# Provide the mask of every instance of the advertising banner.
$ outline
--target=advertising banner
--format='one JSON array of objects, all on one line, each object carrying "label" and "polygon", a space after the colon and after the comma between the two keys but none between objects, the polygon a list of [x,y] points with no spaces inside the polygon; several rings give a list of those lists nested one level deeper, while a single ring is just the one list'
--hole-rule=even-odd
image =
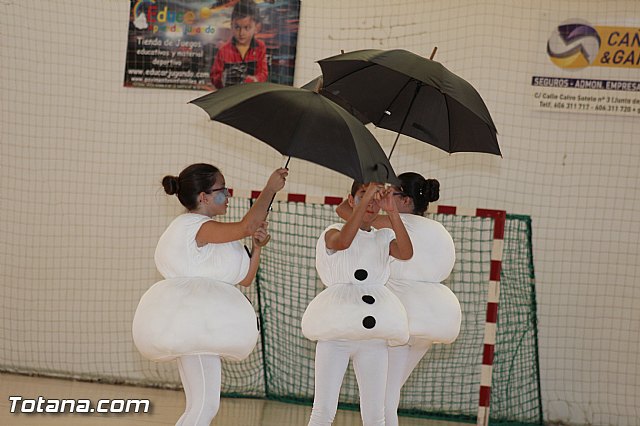
[{"label": "advertising banner", "polygon": [[181,0],[131,0],[127,54],[124,81],[124,86],[182,89],[211,90],[230,85],[258,81],[266,81],[289,85],[293,83],[300,4],[300,0],[231,0],[223,1]]}]

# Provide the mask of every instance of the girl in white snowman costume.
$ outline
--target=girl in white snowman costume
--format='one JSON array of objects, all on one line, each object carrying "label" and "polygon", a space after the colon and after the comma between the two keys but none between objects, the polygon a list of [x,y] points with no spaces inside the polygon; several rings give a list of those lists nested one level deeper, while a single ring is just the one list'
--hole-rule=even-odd
[{"label": "girl in white snowman costume", "polygon": [[[134,317],[132,329],[134,343],[143,356],[154,361],[168,361],[176,359],[186,398],[185,411],[176,424],[180,426],[208,426],[219,410],[221,382],[221,359],[239,360],[247,357],[255,346],[259,332],[255,313],[251,303],[234,285],[249,286],[255,277],[259,264],[261,248],[269,239],[264,220],[272,197],[285,185],[287,169],[279,169],[273,172],[259,197],[242,219],[237,222],[220,222],[212,218],[227,213],[229,192],[222,174],[214,165],[199,163],[188,166],[177,176],[164,176],[162,183],[167,195],[176,195],[187,211],[174,219],[160,238],[154,256],[157,268],[165,279],[152,286],[141,298]],[[253,242],[251,252],[246,251],[241,242],[245,237],[252,237]]]},{"label": "girl in white snowman costume", "polygon": [[[391,273],[387,286],[401,301],[406,310],[409,322],[410,337],[407,344],[389,347],[389,362],[385,408],[385,426],[398,426],[397,410],[400,402],[401,388],[420,361],[434,343],[450,344],[456,339],[460,331],[461,319],[461,309],[458,299],[448,287],[441,283],[450,275],[455,262],[455,246],[451,236],[441,223],[423,216],[430,202],[439,200],[439,181],[432,179],[426,179],[416,172],[407,172],[399,175],[402,187],[392,187],[394,201],[413,244],[414,254],[410,260],[392,260],[391,265]],[[393,226],[388,217],[380,215],[374,220],[373,225],[378,228],[387,228]],[[352,214],[352,208],[344,201],[336,210],[337,214],[344,219]]]},{"label": "girl in white snowman costume", "polygon": [[[364,426],[379,426],[385,423],[384,407],[388,364],[388,345],[402,345],[408,341],[409,336],[407,315],[401,302],[385,285],[389,277],[391,258],[409,260],[413,253],[412,245],[394,202],[392,192],[375,183],[365,185],[355,182],[347,201],[354,211],[345,224],[330,225],[321,235],[316,246],[316,265],[320,278],[327,288],[314,298],[307,308],[302,319],[302,332],[308,339],[317,341],[315,363],[315,395],[309,426],[331,425],[336,414],[341,384],[350,359],[352,359],[360,394],[360,410]],[[381,208],[386,211],[391,223],[391,229],[374,229],[372,224]]]}]

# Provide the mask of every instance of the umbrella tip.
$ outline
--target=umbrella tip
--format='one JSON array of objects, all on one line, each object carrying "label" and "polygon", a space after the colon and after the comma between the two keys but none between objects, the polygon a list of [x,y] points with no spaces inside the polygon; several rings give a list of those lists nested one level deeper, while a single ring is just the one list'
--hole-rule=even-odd
[{"label": "umbrella tip", "polygon": [[376,171],[381,169],[383,167],[386,174],[385,180],[386,179],[388,180],[390,177],[390,173],[389,169],[386,164],[379,162],[375,164],[374,169]]},{"label": "umbrella tip", "polygon": [[434,46],[434,47],[429,59],[432,60],[433,60],[434,57],[438,48],[436,47],[438,46]]}]

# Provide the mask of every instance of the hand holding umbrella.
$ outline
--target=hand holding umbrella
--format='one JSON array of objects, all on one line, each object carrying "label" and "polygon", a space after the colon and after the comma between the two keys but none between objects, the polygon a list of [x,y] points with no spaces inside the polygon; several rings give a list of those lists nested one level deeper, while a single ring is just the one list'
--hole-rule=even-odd
[{"label": "hand holding umbrella", "polygon": [[[267,216],[273,201],[277,192],[284,188],[286,182],[286,178],[288,174],[288,169],[284,168],[278,168],[271,175],[260,194],[253,205],[251,210],[256,209],[256,211],[265,211]],[[252,238],[254,244],[261,247],[267,244],[270,239],[270,235],[266,232],[267,222],[263,222]]]},{"label": "hand holding umbrella", "polygon": [[270,235],[267,230],[268,226],[268,222],[264,221],[252,236],[252,241],[255,246],[263,247],[268,243],[270,239]]}]

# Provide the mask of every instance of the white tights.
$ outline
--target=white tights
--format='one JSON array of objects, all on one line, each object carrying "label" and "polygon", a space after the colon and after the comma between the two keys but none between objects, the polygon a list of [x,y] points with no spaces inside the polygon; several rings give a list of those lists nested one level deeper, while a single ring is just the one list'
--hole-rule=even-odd
[{"label": "white tights", "polygon": [[397,412],[400,400],[401,389],[407,379],[431,346],[431,341],[425,340],[415,340],[409,344],[401,346],[391,347],[388,348],[388,363],[389,361],[386,389],[385,412],[385,426],[398,426],[398,417]]},{"label": "white tights", "polygon": [[220,403],[221,375],[221,358],[216,355],[187,355],[177,358],[178,367],[186,398],[186,406],[185,411],[176,424],[176,426],[209,426],[218,411]]},{"label": "white tights", "polygon": [[352,359],[360,395],[360,410],[364,426],[385,426],[384,411],[385,388],[388,364],[388,353],[386,341],[382,340],[363,340],[359,341],[318,341],[316,348],[315,367],[315,396],[309,426],[322,426],[331,425],[336,414],[341,384],[350,359]]}]

